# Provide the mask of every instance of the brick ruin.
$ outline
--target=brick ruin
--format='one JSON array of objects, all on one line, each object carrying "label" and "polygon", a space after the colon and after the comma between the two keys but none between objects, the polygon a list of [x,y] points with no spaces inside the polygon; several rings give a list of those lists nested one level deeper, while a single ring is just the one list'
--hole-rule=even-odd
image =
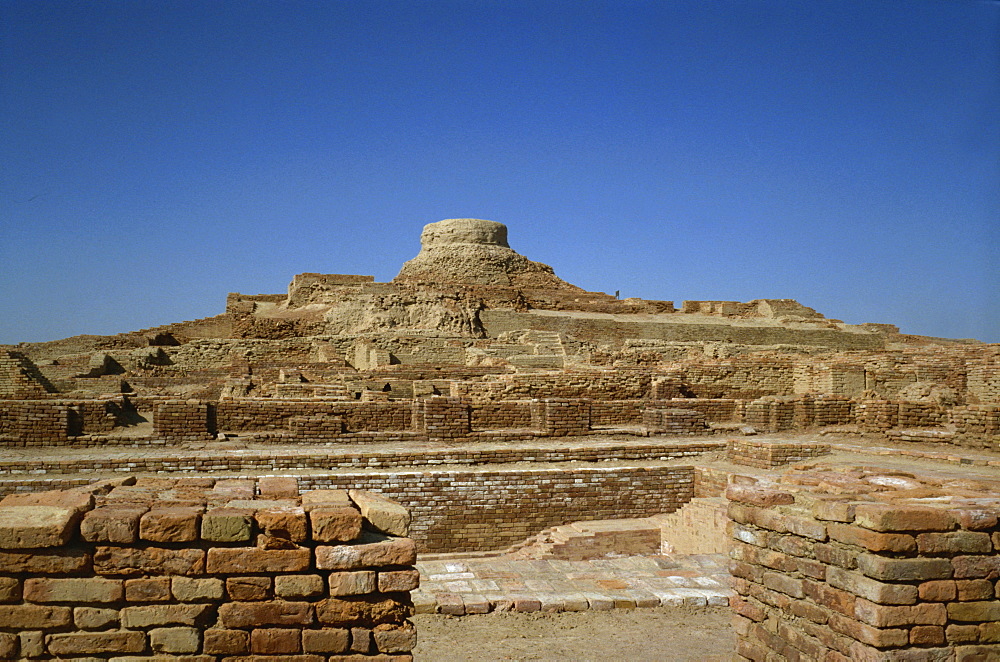
[{"label": "brick ruin", "polygon": [[131,659],[238,660],[294,659],[298,662],[337,660],[411,660],[416,638],[409,592],[418,584],[415,545],[406,533],[410,515],[399,505],[371,492],[335,490],[300,491],[294,479],[129,478],[58,492],[9,495],[0,502],[0,659]]},{"label": "brick ruin", "polygon": [[[29,657],[58,656],[63,642],[105,640],[77,632],[64,604],[32,600],[47,579],[57,592],[78,586],[119,586],[112,602],[85,607],[125,614],[129,583],[160,586],[165,604],[185,603],[171,586],[187,577],[225,588],[194,621],[127,628],[119,617],[98,630],[140,632],[119,638],[142,650],[94,653],[100,657],[156,653],[153,631],[176,628],[178,641],[199,628],[199,649],[182,653],[209,659],[265,654],[246,627],[231,627],[250,648],[214,652],[205,648],[229,595],[244,582],[223,572],[176,573],[152,567],[102,575],[84,526],[121,494],[185,493],[188,526],[199,530],[233,508],[253,538],[221,542],[199,535],[167,545],[210,556],[215,547],[255,554],[268,530],[257,505],[224,506],[216,496],[232,487],[243,501],[266,501],[272,481],[293,480],[300,495],[284,494],[309,522],[306,495],[360,490],[390,498],[413,514],[408,539],[420,553],[484,552],[518,548],[545,532],[587,521],[640,518],[645,529],[629,532],[574,525],[569,537],[650,547],[657,528],[677,553],[714,553],[729,545],[723,529],[726,487],[732,500],[734,575],[741,656],[747,659],[990,659],[1000,593],[987,597],[983,582],[997,583],[996,571],[966,577],[954,561],[973,552],[928,546],[930,538],[976,540],[980,565],[996,560],[997,524],[964,524],[969,505],[915,502],[947,513],[948,529],[877,529],[853,513],[870,509],[863,489],[850,500],[820,480],[809,488],[781,483],[786,473],[847,451],[876,464],[885,444],[894,455],[992,468],[1000,439],[1000,345],[906,335],[890,324],[844,324],[791,300],[652,302],[584,291],[510,249],[504,225],[462,218],[426,226],[420,252],[389,284],[359,275],[299,274],[284,294],[228,295],[224,314],[130,333],[0,347],[0,494],[19,499],[63,489],[93,496],[89,509],[77,510],[59,541],[34,557],[82,555],[92,560],[53,577],[16,549],[3,551],[18,569],[0,610],[63,613],[45,634],[10,638],[18,626],[0,627],[0,645]],[[407,655],[381,649],[371,633],[367,650],[350,649],[358,626],[375,633],[382,623],[273,624],[290,655]],[[875,576],[848,560],[864,554],[895,561],[934,559],[945,578]],[[321,591],[303,601],[314,616],[320,601],[334,598],[326,569],[314,565],[325,540],[293,540],[312,554],[309,566],[291,572],[324,580]],[[264,602],[278,600],[279,570],[244,574]],[[918,592],[913,603],[878,602],[870,582],[910,587]],[[915,541],[904,549],[868,549],[865,530]],[[780,528],[784,521],[810,521],[823,540]],[[345,650],[307,651],[305,640],[345,641]],[[822,519],[817,504],[837,503],[851,519]],[[979,622],[959,618],[965,602],[982,603]],[[976,600],[962,598],[959,580],[979,581]],[[163,542],[145,538],[114,543],[150,550]],[[403,641],[411,630],[397,618],[392,641]],[[348,570],[378,580],[381,565]],[[925,582],[953,582],[930,598]],[[889,504],[917,498],[883,490]],[[401,574],[412,562],[386,564]],[[568,541],[558,554],[580,554]],[[130,517],[152,521],[154,509]],[[342,634],[317,635],[321,624]]]}]

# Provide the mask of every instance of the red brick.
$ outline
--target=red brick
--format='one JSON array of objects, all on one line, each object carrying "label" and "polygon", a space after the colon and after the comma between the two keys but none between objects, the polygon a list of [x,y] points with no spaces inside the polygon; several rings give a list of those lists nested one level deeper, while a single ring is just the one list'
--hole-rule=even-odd
[{"label": "red brick", "polygon": [[796,598],[802,598],[804,595],[802,584],[802,580],[778,573],[769,572],[764,574],[763,579],[763,583],[766,587]]},{"label": "red brick", "polygon": [[268,536],[281,539],[290,540],[294,542],[302,542],[308,539],[309,535],[307,515],[301,507],[280,507],[255,511],[254,517],[260,529]]},{"label": "red brick", "polygon": [[210,605],[196,604],[156,604],[152,605],[135,606],[123,608],[120,612],[120,616],[122,627],[132,629],[170,625],[185,625],[189,626],[202,625],[210,615],[213,609]]},{"label": "red brick", "polygon": [[307,653],[341,653],[347,651],[349,642],[349,630],[342,628],[326,628],[319,630],[302,630],[302,641],[303,651]]},{"label": "red brick", "polygon": [[67,633],[48,635],[47,640],[47,646],[49,653],[57,656],[66,655],[81,655],[103,653],[140,653],[144,651],[146,646],[146,635],[142,632],[119,632],[87,633]]},{"label": "red brick", "polygon": [[59,547],[69,542],[82,515],[78,509],[57,506],[33,505],[24,506],[5,506],[0,509],[0,549],[21,549]]},{"label": "red brick", "polygon": [[33,629],[40,630],[56,628],[69,625],[72,619],[71,607],[31,605],[25,605],[0,605],[0,624],[6,628],[29,630]]},{"label": "red brick", "polygon": [[858,559],[858,569],[865,575],[875,579],[894,582],[931,580],[936,579],[947,579],[951,577],[953,572],[952,566],[947,559],[925,558],[901,559],[890,558],[868,554],[859,554]]},{"label": "red brick", "polygon": [[855,508],[856,504],[849,502],[817,499],[811,506],[811,512],[816,519],[830,521],[834,521],[848,523],[853,521],[855,514]]},{"label": "red brick", "polygon": [[956,524],[955,518],[947,511],[930,507],[899,504],[866,503],[856,505],[854,524],[877,531],[890,532],[915,531],[949,531],[955,528]]},{"label": "red brick", "polygon": [[157,577],[153,578],[130,579],[125,581],[125,599],[129,602],[165,602],[171,600],[170,583],[170,577]]},{"label": "red brick", "polygon": [[944,625],[947,621],[947,612],[945,606],[939,603],[921,604],[910,606],[893,606],[881,605],[862,599],[858,599],[855,606],[855,617],[860,621],[879,628],[903,627],[913,625]]},{"label": "red brick", "polygon": [[313,621],[313,606],[306,602],[277,601],[261,602],[233,602],[222,604],[218,612],[220,624],[228,628],[242,628],[273,625],[277,626],[292,625],[310,625]]},{"label": "red brick", "polygon": [[208,552],[206,568],[207,573],[227,573],[240,574],[252,572],[270,573],[287,572],[301,572],[309,569],[311,564],[311,552],[308,548],[288,549],[271,549],[232,547],[234,548],[211,548]]},{"label": "red brick", "polygon": [[100,578],[71,578],[65,579],[31,578],[24,581],[24,599],[29,602],[49,603],[56,602],[86,603],[91,602],[115,602],[121,600],[123,595],[122,584],[121,580],[112,580]]},{"label": "red brick", "polygon": [[378,573],[377,581],[378,585],[378,591],[384,593],[406,591],[410,591],[419,587],[419,582],[420,576],[418,570],[399,570],[397,571],[383,571]]},{"label": "red brick", "polygon": [[261,497],[270,499],[283,498],[295,498],[299,496],[298,480],[294,477],[268,476],[264,476],[257,479],[257,487]]},{"label": "red brick", "polygon": [[353,540],[360,535],[362,520],[361,513],[353,507],[347,506],[343,507],[318,507],[309,511],[309,515],[313,540],[319,542],[345,542]]},{"label": "red brick", "polygon": [[257,601],[266,600],[272,597],[271,592],[271,581],[270,577],[261,577],[253,576],[251,577],[230,577],[226,579],[226,589],[230,599],[240,601]]},{"label": "red brick", "polygon": [[985,643],[995,643],[1000,642],[1000,622],[992,622],[988,623],[983,623],[979,625],[979,641]]},{"label": "red brick", "polygon": [[144,506],[136,506],[132,507],[122,505],[101,507],[86,513],[80,525],[81,536],[84,540],[92,542],[133,543],[138,539],[140,518],[148,509]]},{"label": "red brick", "polygon": [[1000,578],[1000,556],[957,556],[951,559],[951,563],[954,569],[954,575],[956,579],[973,578],[983,578],[994,580]]},{"label": "red brick", "polygon": [[795,498],[791,493],[755,486],[731,484],[726,488],[726,498],[732,501],[763,507],[791,504],[795,502]]},{"label": "red brick", "polygon": [[856,597],[847,591],[836,588],[823,583],[807,580],[803,584],[805,594],[817,604],[845,615],[853,617],[855,608]]},{"label": "red brick", "polygon": [[974,509],[963,509],[952,512],[963,529],[976,531],[987,530],[995,528],[998,523],[998,517],[996,513],[988,510]]},{"label": "red brick", "polygon": [[918,593],[920,600],[930,602],[947,602],[955,599],[957,595],[957,588],[955,580],[934,580],[921,583],[918,587]]},{"label": "red brick", "polygon": [[960,580],[956,581],[957,595],[957,600],[962,601],[991,600],[994,596],[994,586],[989,580],[983,579],[975,579],[973,580]]},{"label": "red brick", "polygon": [[262,628],[251,631],[251,652],[257,655],[285,655],[299,653],[301,649],[301,630],[297,629],[277,628]]},{"label": "red brick", "polygon": [[916,646],[937,646],[944,645],[946,641],[944,628],[940,626],[928,625],[917,625],[910,629],[910,644]]},{"label": "red brick", "polygon": [[794,600],[789,610],[792,614],[801,618],[805,618],[818,624],[823,624],[827,622],[829,614],[826,610],[805,600]]},{"label": "red brick", "polygon": [[412,614],[412,606],[407,601],[403,602],[390,597],[377,596],[358,596],[360,597],[330,598],[316,604],[317,620],[325,625],[342,626],[346,625],[359,626],[372,626],[384,622],[401,623]]},{"label": "red brick", "polygon": [[839,614],[830,614],[829,625],[834,631],[839,632],[865,644],[879,648],[897,647],[907,645],[909,640],[908,629],[890,629],[876,628],[843,616]]},{"label": "red brick", "polygon": [[316,567],[320,569],[339,570],[350,570],[391,565],[413,565],[416,560],[416,552],[413,540],[409,538],[386,538],[377,542],[353,545],[323,546],[316,547]]},{"label": "red brick", "polygon": [[915,539],[912,535],[893,533],[880,533],[857,526],[834,523],[830,523],[827,528],[831,539],[846,544],[859,546],[871,551],[882,552],[913,552],[917,548]]},{"label": "red brick", "polygon": [[817,560],[828,565],[835,565],[849,570],[857,568],[856,556],[858,551],[838,543],[818,543],[814,545],[813,552]]},{"label": "red brick", "polygon": [[177,507],[155,508],[141,516],[139,529],[140,539],[159,542],[185,542],[197,540],[199,536],[199,520],[201,513],[201,507]]},{"label": "red brick", "polygon": [[185,549],[114,547],[101,546],[96,548],[94,556],[94,568],[96,573],[106,575],[202,575],[205,568],[205,551],[200,549]]},{"label": "red brick", "polygon": [[917,601],[918,592],[917,587],[904,584],[887,584],[864,576],[857,573],[831,566],[827,571],[827,580],[829,584],[879,604],[913,604]]},{"label": "red brick", "polygon": [[249,632],[242,630],[234,630],[214,628],[204,630],[204,640],[203,649],[206,654],[227,655],[243,654],[249,652]]},{"label": "red brick", "polygon": [[920,554],[925,555],[985,554],[993,552],[992,542],[989,533],[966,531],[956,531],[947,533],[922,533],[917,536],[917,543]]},{"label": "red brick", "polygon": [[979,626],[975,624],[971,625],[949,624],[946,628],[946,638],[949,643],[962,643],[977,642],[979,634]]},{"label": "red brick", "polygon": [[50,550],[40,551],[10,552],[0,551],[0,566],[6,573],[24,573],[33,575],[46,574],[66,574],[90,571],[92,559],[90,554],[82,550],[54,548]]},{"label": "red brick", "polygon": [[417,638],[416,631],[413,625],[409,623],[398,625],[392,625],[384,624],[376,626],[373,631],[373,636],[376,649],[383,653],[405,653],[410,651],[416,646]]},{"label": "red brick", "polygon": [[0,577],[0,603],[19,602],[22,594],[21,587],[21,583],[18,579],[11,577]]},{"label": "red brick", "polygon": [[370,653],[372,646],[372,633],[369,629],[361,627],[352,627],[350,630],[350,639],[351,641],[350,650],[357,653]]},{"label": "red brick", "polygon": [[980,601],[976,602],[955,602],[947,604],[947,609],[948,615],[951,620],[962,622],[971,622],[1000,621],[1000,601]]},{"label": "red brick", "polygon": [[748,601],[738,596],[734,596],[730,598],[730,607],[736,613],[755,622],[763,621],[766,617],[766,611],[752,600]]}]

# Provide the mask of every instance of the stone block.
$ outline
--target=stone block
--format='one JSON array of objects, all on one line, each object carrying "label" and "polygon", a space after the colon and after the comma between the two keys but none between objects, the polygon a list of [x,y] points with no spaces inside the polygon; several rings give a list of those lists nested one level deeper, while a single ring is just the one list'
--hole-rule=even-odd
[{"label": "stone block", "polygon": [[85,603],[96,602],[100,603],[115,602],[121,600],[123,596],[122,581],[99,578],[72,578],[66,579],[44,578],[29,578],[24,581],[24,599],[29,602],[45,603],[58,602]]},{"label": "stone block", "polygon": [[309,515],[313,540],[317,542],[346,542],[356,539],[361,531],[362,519],[361,514],[354,506],[338,507],[317,506],[311,509]]},{"label": "stone block", "polygon": [[311,551],[307,548],[283,549],[235,548],[212,548],[208,550],[206,569],[208,573],[219,574],[276,573],[302,572],[310,569],[311,561]]},{"label": "stone block", "polygon": [[947,604],[947,611],[949,619],[961,622],[983,622],[1000,621],[1000,601],[994,600],[992,601],[956,602]]},{"label": "stone block", "polygon": [[75,526],[82,516],[77,509],[57,506],[10,506],[0,508],[0,549],[30,549],[62,546],[68,542],[75,531]]},{"label": "stone block", "polygon": [[[319,546],[315,548],[317,568],[331,570],[349,570],[397,565],[413,565],[416,561],[416,551],[414,542],[408,538],[389,538],[383,537],[377,541],[351,545]],[[375,540],[376,536],[367,536],[362,539]]]},{"label": "stone block", "polygon": [[411,518],[408,510],[397,502],[386,498],[378,494],[361,490],[349,490],[348,494],[354,503],[359,509],[363,518],[375,529],[385,534],[404,537],[408,536],[408,531]]},{"label": "stone block", "polygon": [[94,496],[91,492],[78,489],[69,489],[67,490],[53,490],[38,492],[9,494],[0,501],[0,510],[8,507],[23,506],[53,506],[63,508],[70,508],[82,513],[93,509],[95,501]]},{"label": "stone block", "polygon": [[150,648],[157,653],[197,653],[201,647],[201,632],[198,628],[188,627],[173,627],[169,628],[155,628],[148,631]]},{"label": "stone block", "polygon": [[760,507],[767,507],[792,504],[796,501],[792,493],[751,485],[730,484],[726,489],[725,497],[729,500]]}]

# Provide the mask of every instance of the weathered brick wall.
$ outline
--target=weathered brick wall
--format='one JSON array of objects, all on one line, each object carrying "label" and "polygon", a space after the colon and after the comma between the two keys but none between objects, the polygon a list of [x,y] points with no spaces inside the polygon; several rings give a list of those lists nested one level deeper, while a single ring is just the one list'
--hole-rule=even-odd
[{"label": "weathered brick wall", "polygon": [[157,406],[153,422],[155,435],[160,438],[171,441],[207,440],[213,438],[217,430],[215,423],[215,405],[193,400],[184,401],[180,400],[163,402]]},{"label": "weathered brick wall", "polygon": [[649,401],[639,400],[617,400],[611,401],[593,400],[591,404],[591,426],[595,427],[602,426],[607,427],[633,425],[639,425],[642,420],[642,411]]},{"label": "weathered brick wall", "polygon": [[704,415],[700,412],[690,409],[668,408],[658,408],[648,407],[643,411],[642,424],[652,433],[672,435],[699,434],[704,434],[707,428]]},{"label": "weathered brick wall", "polygon": [[477,401],[470,404],[470,418],[472,430],[517,429],[532,428],[532,415],[530,401]]},{"label": "weathered brick wall", "polygon": [[141,659],[236,660],[294,659],[298,662],[323,662],[334,659],[410,660],[415,640],[409,591],[418,585],[414,542],[405,536],[409,517],[402,507],[370,493],[338,491],[306,492],[300,499],[294,479],[229,480],[197,479],[146,479],[96,495],[86,489],[6,497],[0,504],[0,659]]},{"label": "weathered brick wall", "polygon": [[36,365],[22,353],[8,350],[0,350],[0,399],[33,399],[45,397],[48,393],[54,390],[38,369]]},{"label": "weathered brick wall", "polygon": [[412,403],[407,401],[385,402],[333,402],[329,401],[252,398],[226,399],[218,401],[216,419],[219,430],[234,432],[289,429],[289,419],[300,417],[317,417],[342,418],[346,431],[406,430],[412,426]]},{"label": "weathered brick wall", "polygon": [[68,441],[69,429],[69,403],[56,400],[23,400],[4,402],[1,408],[3,414],[0,418],[0,445],[29,446],[56,445],[64,444]]},{"label": "weathered brick wall", "polygon": [[830,453],[830,444],[810,442],[777,442],[769,440],[752,439],[730,439],[727,443],[727,458],[731,463],[760,468],[771,468],[825,455]]},{"label": "weathered brick wall", "polygon": [[901,498],[893,501],[799,493],[748,486],[729,487],[732,546],[733,604],[739,659],[761,662],[777,659],[848,661],[935,660],[1000,660],[1000,602],[996,579],[1000,578],[1000,505],[995,492],[930,506]]},{"label": "weathered brick wall", "polygon": [[352,486],[380,493],[403,504],[413,515],[411,534],[422,552],[449,552],[498,550],[520,541],[546,527],[575,521],[641,517],[672,512],[693,498],[693,470],[691,466],[642,467],[415,471],[401,471],[388,476],[357,472],[300,478],[303,486],[339,488]]}]

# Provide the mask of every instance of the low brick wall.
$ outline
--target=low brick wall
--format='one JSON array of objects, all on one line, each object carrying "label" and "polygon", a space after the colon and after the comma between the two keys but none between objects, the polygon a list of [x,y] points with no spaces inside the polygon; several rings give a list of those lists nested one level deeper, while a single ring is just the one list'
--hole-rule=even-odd
[{"label": "low brick wall", "polygon": [[400,506],[370,493],[338,491],[299,492],[294,479],[229,480],[152,478],[127,484],[104,483],[76,490],[7,496],[0,504],[0,658],[5,659],[172,659],[174,655],[193,662],[286,659],[307,662],[347,659],[410,660],[415,640],[409,591],[418,586],[414,542],[405,535],[409,514]]},{"label": "low brick wall", "polygon": [[735,464],[760,468],[771,468],[829,454],[831,450],[830,444],[810,442],[778,442],[769,440],[747,439],[729,439],[727,443],[727,459]]},{"label": "low brick wall", "polygon": [[303,486],[322,488],[343,488],[353,486],[379,493],[399,502],[413,513],[412,536],[421,552],[454,552],[499,550],[521,541],[547,527],[579,521],[647,517],[655,514],[673,512],[693,497],[693,468],[689,466],[642,467],[401,471],[390,474],[352,473],[305,476],[299,479]]},{"label": "low brick wall", "polygon": [[683,409],[673,409],[647,408],[643,411],[642,423],[651,433],[673,435],[704,434],[708,428],[703,414],[695,410]]},{"label": "low brick wall", "polygon": [[[905,493],[864,496],[833,496],[736,485],[727,489],[731,527],[734,623],[739,637],[737,659],[759,662],[782,659],[842,661],[967,661],[1000,659],[1000,529],[998,525],[1000,506],[996,491],[922,504],[920,498],[907,499]],[[830,476],[844,483],[844,473]]]}]

